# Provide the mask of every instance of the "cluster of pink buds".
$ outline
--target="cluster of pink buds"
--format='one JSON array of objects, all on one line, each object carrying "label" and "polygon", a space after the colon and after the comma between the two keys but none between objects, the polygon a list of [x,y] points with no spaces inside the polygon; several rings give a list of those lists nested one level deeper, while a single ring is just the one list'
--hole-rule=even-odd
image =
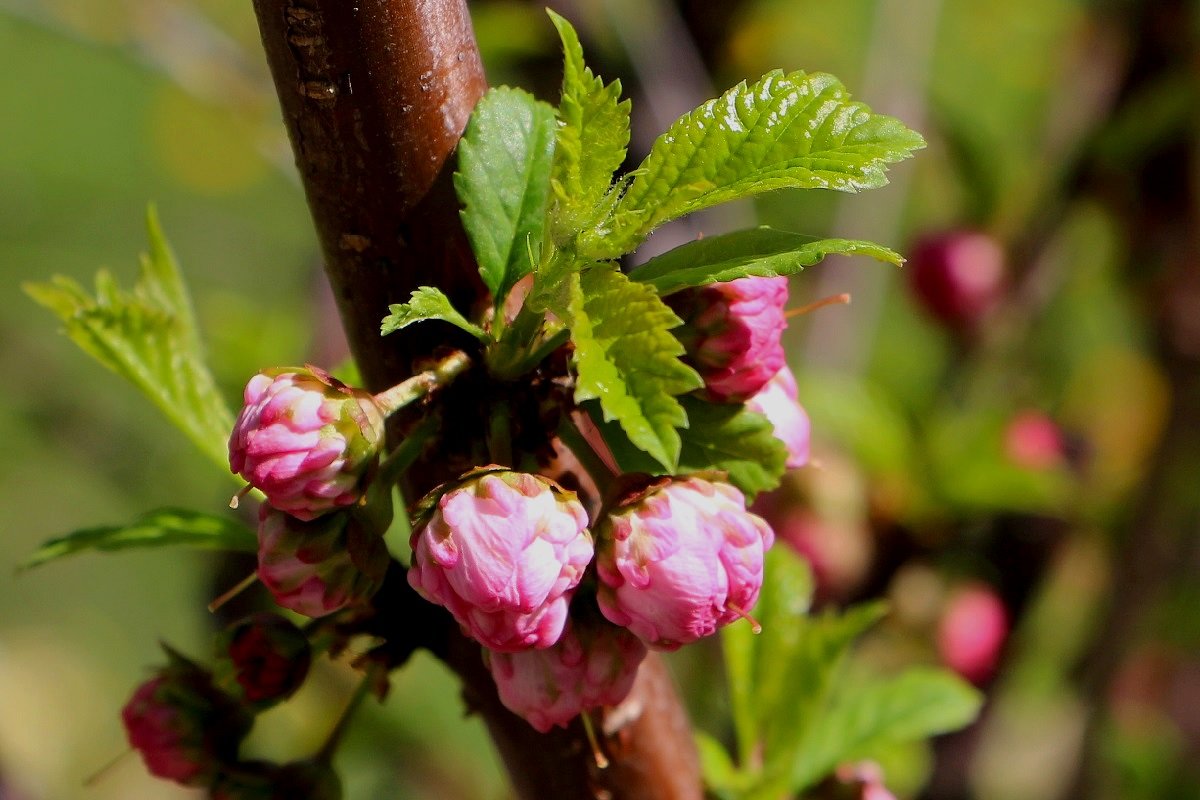
[{"label": "cluster of pink buds", "polygon": [[766,416],[774,427],[776,435],[787,447],[789,469],[808,463],[810,430],[808,416],[799,404],[795,379],[785,362],[782,337],[786,324],[786,306],[789,294],[787,277],[749,277],[678,292],[665,299],[685,323],[676,333],[693,365],[705,381],[704,392],[710,400],[722,403],[746,402],[751,409]]},{"label": "cluster of pink buds", "polygon": [[389,560],[381,537],[386,524],[354,511],[363,504],[370,473],[377,463],[384,436],[385,411],[368,392],[347,386],[316,367],[267,369],[252,378],[245,387],[243,408],[237,419],[229,443],[230,468],[267,497],[259,512],[259,580],[270,590],[279,605],[301,614],[318,618],[370,597],[381,581]]},{"label": "cluster of pink buds", "polygon": [[341,784],[324,750],[315,758],[283,764],[239,758],[241,745],[254,723],[254,715],[291,695],[304,679],[312,656],[306,634],[277,614],[259,613],[231,625],[220,638],[219,661],[213,672],[166,647],[168,663],[136,689],[121,713],[131,747],[139,753],[151,774],[190,787],[207,788],[209,797],[219,800],[341,800]]},{"label": "cluster of pink buds", "polygon": [[[584,710],[619,703],[628,693],[647,647],[669,650],[713,633],[721,626],[748,615],[762,586],[764,553],[775,537],[762,519],[747,511],[743,494],[728,484],[696,477],[661,480],[627,498],[597,524],[595,553],[585,511],[576,497],[544,477],[497,468],[483,468],[436,492],[432,507],[412,533],[413,562],[408,574],[410,584],[425,598],[447,608],[468,635],[485,646],[502,702],[540,731],[567,724]],[[572,612],[572,597],[593,560],[598,580],[590,578],[584,606]]]}]

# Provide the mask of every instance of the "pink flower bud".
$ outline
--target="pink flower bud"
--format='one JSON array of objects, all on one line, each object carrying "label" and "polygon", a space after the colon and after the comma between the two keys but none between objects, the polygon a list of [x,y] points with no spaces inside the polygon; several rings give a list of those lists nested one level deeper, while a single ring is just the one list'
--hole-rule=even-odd
[{"label": "pink flower bud", "polygon": [[959,589],[950,596],[938,625],[937,636],[937,647],[942,662],[966,679],[978,685],[991,678],[999,659],[999,655],[1008,631],[1008,616],[1002,601],[990,587],[982,584],[973,584]]},{"label": "pink flower bud", "polygon": [[785,277],[749,277],[678,292],[668,297],[667,302],[685,322],[676,332],[692,363],[703,377],[710,397],[719,402],[741,402],[756,394],[786,362],[780,338],[786,326],[785,309],[788,297],[788,283]]},{"label": "pink flower bud", "polygon": [[617,625],[627,626],[654,649],[670,650],[716,632],[717,628],[747,614],[757,600],[762,581],[764,553],[775,537],[765,520],[747,511],[743,495],[732,486],[694,478],[676,479],[652,489],[641,498],[609,515],[598,530],[597,566],[600,582],[598,600],[603,615]]},{"label": "pink flower bud", "polygon": [[955,329],[968,330],[975,327],[1000,298],[1005,280],[1005,255],[997,241],[987,234],[965,230],[955,230],[926,236],[914,246],[907,272],[913,292],[920,303],[934,318]]},{"label": "pink flower bud", "polygon": [[190,786],[202,786],[209,782],[220,764],[235,757],[237,748],[252,724],[252,718],[235,700],[216,688],[208,672],[168,649],[170,663],[153,678],[139,686],[122,710],[122,718],[130,745],[139,752],[150,774]]},{"label": "pink flower bud", "polygon": [[243,699],[252,704],[262,706],[281,701],[292,695],[304,681],[311,663],[311,649],[307,638],[301,630],[289,620],[277,614],[264,612],[239,621],[226,630],[222,637],[223,646],[233,677],[241,688]]},{"label": "pink flower bud", "polygon": [[355,603],[365,602],[379,587],[387,570],[389,556],[381,535],[371,530],[351,513],[341,512],[305,522],[263,503],[259,512],[258,577],[280,606],[310,617],[321,617]]},{"label": "pink flower bud", "polygon": [[618,704],[628,695],[647,648],[629,631],[599,621],[591,625],[575,624],[568,627],[558,642],[550,647],[513,653],[488,652],[488,661],[501,700],[506,707],[529,722],[538,731],[544,733],[556,725],[564,727],[581,712],[593,708]]},{"label": "pink flower bud", "polygon": [[762,414],[773,424],[775,436],[787,447],[788,457],[786,464],[787,468],[797,468],[805,465],[809,461],[811,424],[808,415],[798,401],[798,391],[794,376],[788,366],[782,366],[761,390],[747,401],[749,408]]},{"label": "pink flower bud", "polygon": [[503,470],[471,477],[441,496],[431,517],[412,534],[413,563],[408,575],[409,584],[426,598],[447,608],[468,634],[492,650],[506,652],[548,647],[558,640],[566,623],[569,600],[594,552],[587,526],[587,515],[575,496],[540,476]]},{"label": "pink flower bud", "polygon": [[229,443],[230,469],[264,493],[273,507],[306,521],[337,508],[353,504],[360,496],[363,475],[375,458],[384,435],[384,415],[368,393],[348,387],[323,372],[310,367],[273,369],[258,374],[249,381],[244,392],[245,404],[235,424]]}]

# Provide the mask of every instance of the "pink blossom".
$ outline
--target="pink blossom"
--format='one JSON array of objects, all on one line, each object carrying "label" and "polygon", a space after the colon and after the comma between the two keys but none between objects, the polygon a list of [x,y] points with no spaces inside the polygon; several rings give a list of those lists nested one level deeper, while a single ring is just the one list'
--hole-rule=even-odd
[{"label": "pink blossom", "polygon": [[937,646],[942,662],[968,680],[978,684],[990,678],[996,667],[1001,649],[1008,632],[1008,616],[1002,601],[990,587],[977,583],[960,588],[951,594],[938,625],[937,634]]},{"label": "pink blossom", "polygon": [[653,489],[633,503],[609,515],[598,530],[597,568],[600,580],[598,599],[602,613],[613,623],[628,627],[654,649],[670,650],[715,632],[719,627],[747,614],[756,602],[763,579],[763,558],[775,535],[763,519],[747,511],[743,495],[731,485],[694,478],[675,479]]},{"label": "pink blossom", "polygon": [[354,515],[347,512],[328,515],[306,522],[264,504],[260,507],[259,520],[258,578],[280,606],[309,617],[320,617],[369,598],[381,585],[390,558],[381,536],[368,530]]},{"label": "pink blossom", "polygon": [[784,312],[788,297],[788,280],[784,277],[749,277],[678,292],[667,298],[668,303],[686,323],[676,332],[687,351],[689,358],[703,378],[710,398],[720,402],[742,402],[759,392],[785,363],[781,339],[786,323]]},{"label": "pink blossom", "polygon": [[1046,470],[1064,463],[1065,443],[1061,430],[1049,417],[1039,411],[1025,411],[1015,416],[1009,423],[1004,432],[1004,445],[1006,453],[1011,461],[1019,466],[1033,470]]},{"label": "pink blossom", "polygon": [[412,534],[413,564],[407,576],[411,585],[426,598],[447,608],[469,635],[494,651],[507,652],[548,647],[558,640],[566,623],[569,600],[593,555],[593,544],[587,529],[588,517],[574,494],[539,476],[502,470],[473,477],[442,495],[428,521]]},{"label": "pink blossom", "polygon": [[362,476],[376,456],[383,437],[384,415],[368,393],[348,387],[315,368],[287,368],[265,371],[251,378],[244,391],[244,406],[237,419],[229,442],[230,468],[264,493],[273,507],[307,521],[335,509],[354,503],[360,497]]},{"label": "pink blossom", "polygon": [[556,725],[564,727],[581,712],[593,708],[618,704],[628,695],[647,648],[630,631],[601,622],[590,625],[569,625],[560,639],[552,647],[513,653],[488,653],[488,661],[501,700],[506,707],[526,720],[537,730],[544,733]]},{"label": "pink blossom", "polygon": [[995,305],[1002,295],[1006,274],[1005,255],[999,243],[989,234],[969,230],[951,230],[926,236],[915,245],[907,272],[913,292],[920,303],[931,315],[951,328],[966,330],[974,328]]},{"label": "pink blossom", "polygon": [[773,426],[775,435],[787,448],[788,456],[786,464],[787,468],[798,468],[809,462],[811,425],[808,415],[798,401],[798,391],[794,376],[788,366],[782,366],[761,390],[747,401],[747,405],[753,410],[766,416]]}]

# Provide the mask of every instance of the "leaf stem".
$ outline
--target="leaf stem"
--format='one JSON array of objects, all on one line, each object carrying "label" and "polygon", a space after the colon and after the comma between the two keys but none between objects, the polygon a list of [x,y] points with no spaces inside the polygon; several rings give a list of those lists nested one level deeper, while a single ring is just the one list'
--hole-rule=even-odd
[{"label": "leaf stem", "polygon": [[471,358],[462,350],[456,350],[442,359],[432,368],[419,373],[374,396],[374,400],[388,416],[453,381],[472,364]]}]

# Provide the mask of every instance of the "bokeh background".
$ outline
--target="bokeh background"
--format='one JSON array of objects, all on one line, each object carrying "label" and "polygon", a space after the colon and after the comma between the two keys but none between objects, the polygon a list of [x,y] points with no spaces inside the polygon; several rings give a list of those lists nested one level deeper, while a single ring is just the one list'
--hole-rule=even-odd
[{"label": "bokeh background", "polygon": [[[792,280],[794,305],[849,291],[854,301],[795,318],[788,332],[790,360],[813,423],[815,460],[763,506],[784,540],[811,558],[823,604],[887,597],[893,612],[861,647],[882,664],[947,663],[987,691],[984,715],[970,730],[894,755],[888,781],[901,797],[1007,799],[1200,797],[1200,144],[1200,4],[1183,0],[574,0],[550,4],[578,24],[591,64],[633,96],[635,158],[673,118],[736,82],[776,68],[834,72],[858,98],[926,133],[930,148],[894,170],[890,187],[861,196],[784,192],[662,230],[645,252],[758,221],[805,233],[875,239],[911,256],[901,271],[862,261],[832,260]],[[127,756],[86,789],[83,779],[125,748],[117,711],[168,642],[201,658],[212,644],[205,603],[236,579],[239,566],[187,551],[81,556],[15,576],[17,562],[48,537],[170,504],[220,510],[232,487],[139,397],[56,335],[56,322],[19,291],[19,283],[61,273],[87,283],[102,265],[133,282],[145,203],[154,200],[191,285],[217,377],[233,402],[246,377],[262,366],[314,360],[332,367],[343,352],[321,285],[318,257],[247,0],[0,0],[0,267],[3,271],[0,426],[7,455],[0,468],[0,799],[179,798],[193,795],[152,780]],[[399,677],[386,705],[364,714],[340,760],[350,798],[504,798],[505,782],[479,723],[465,718],[451,677],[420,655]],[[470,4],[491,82],[520,84],[553,101],[559,81],[557,40],[538,3],[479,0]],[[299,756],[319,743],[352,688],[347,670],[328,665],[299,699],[266,718],[253,743],[261,754]],[[699,647],[672,660],[698,723],[720,734],[725,706],[713,684],[715,649]]]}]

